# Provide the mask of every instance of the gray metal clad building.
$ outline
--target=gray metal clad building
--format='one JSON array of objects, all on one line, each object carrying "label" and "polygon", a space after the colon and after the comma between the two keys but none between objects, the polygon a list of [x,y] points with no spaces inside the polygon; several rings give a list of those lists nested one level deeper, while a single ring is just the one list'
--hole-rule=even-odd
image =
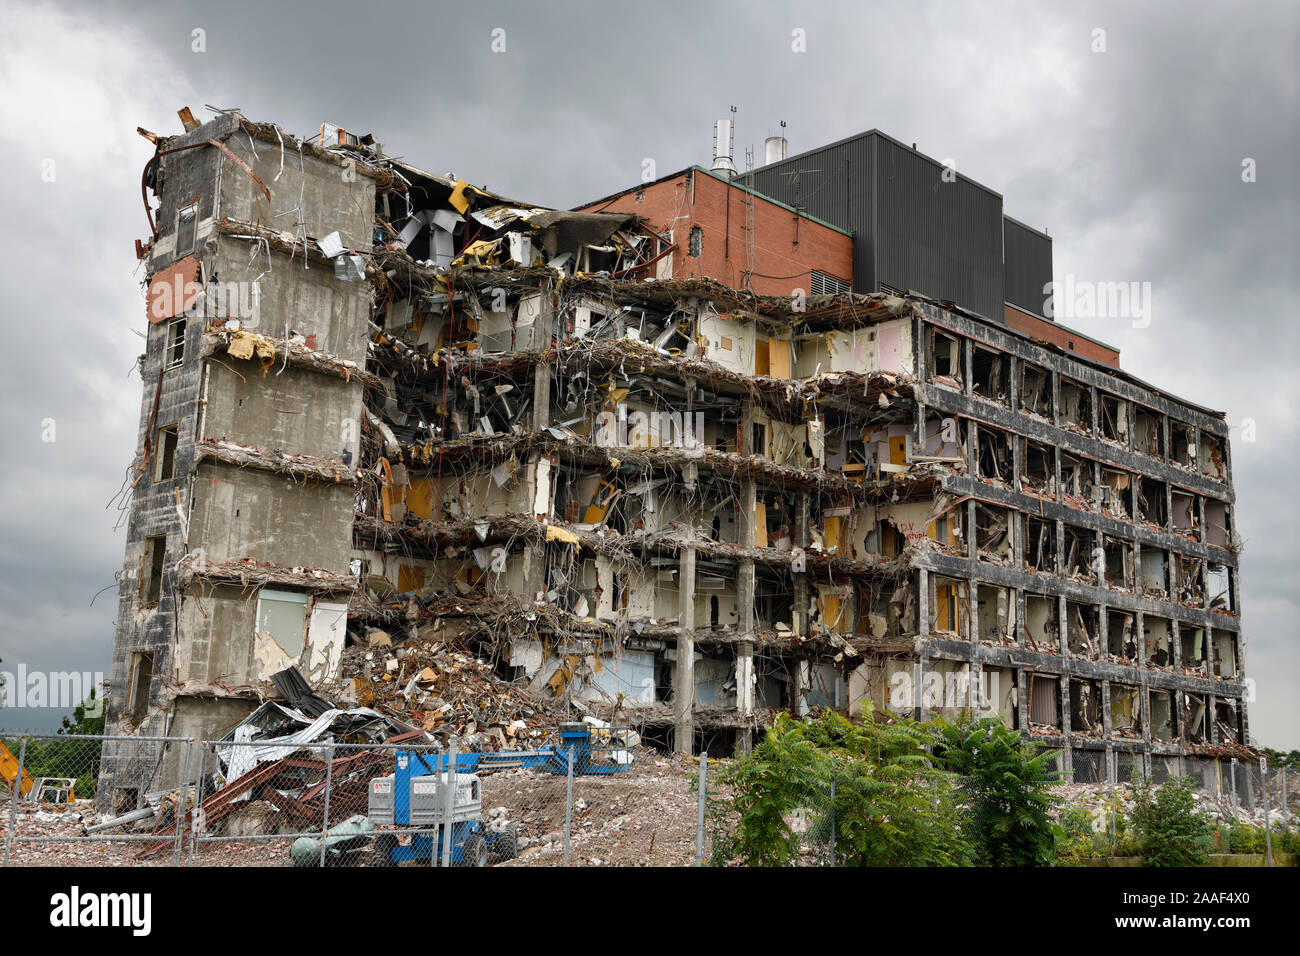
[{"label": "gray metal clad building", "polygon": [[875,129],[753,170],[753,180],[756,190],[854,233],[854,291],[913,290],[948,301],[1001,322],[1006,301],[1035,314],[1042,313],[1042,286],[1051,280],[1051,238],[1009,218],[1004,220],[1001,195],[958,173],[951,182],[943,180],[944,165]]}]

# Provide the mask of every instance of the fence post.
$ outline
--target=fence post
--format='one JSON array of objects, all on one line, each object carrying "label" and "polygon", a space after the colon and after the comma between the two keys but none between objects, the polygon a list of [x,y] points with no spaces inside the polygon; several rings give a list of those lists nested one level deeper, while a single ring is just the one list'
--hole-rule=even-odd
[{"label": "fence post", "polygon": [[1281,806],[1283,825],[1284,829],[1289,833],[1288,801],[1287,800],[1287,772],[1286,768],[1282,768],[1281,773]]},{"label": "fence post", "polygon": [[187,742],[187,755],[185,763],[185,771],[178,792],[178,801],[175,813],[176,843],[173,854],[173,866],[180,866],[184,841],[186,809],[193,767],[194,749],[196,741],[191,737]]},{"label": "fence post", "polygon": [[[195,805],[191,821],[191,831],[190,849],[186,865],[190,865],[197,852],[198,836],[199,830],[204,824],[202,808],[202,789],[201,782],[203,775],[203,767],[206,763],[206,749],[208,742],[200,738],[199,743],[199,763],[196,769],[195,798]],[[214,747],[214,763],[215,761],[215,745]]]},{"label": "fence post", "polygon": [[442,842],[441,852],[443,868],[451,867],[451,847],[454,831],[452,820],[454,813],[456,780],[457,747],[454,741],[449,744],[448,758],[447,779],[448,784],[444,798],[444,807],[443,822],[441,830]]},{"label": "fence post", "polygon": [[707,753],[701,753],[699,760],[697,821],[697,841],[695,866],[703,866],[703,860],[705,836],[705,821],[706,799],[708,768],[708,758]]},{"label": "fence post", "polygon": [[1263,798],[1266,841],[1267,865],[1270,867],[1274,866],[1271,838],[1270,805],[1267,790],[1267,778],[1264,766],[1266,758],[1260,757],[1260,766],[1261,793]]},{"label": "fence post", "polygon": [[573,777],[574,753],[573,745],[570,745],[567,764],[566,811],[564,837],[564,851],[563,864],[566,868],[570,866],[571,850],[571,837],[573,798]]},{"label": "fence post", "polygon": [[25,756],[28,740],[27,736],[23,736],[21,739],[18,763],[12,791],[9,818],[9,824],[6,837],[3,866],[8,867],[10,860],[10,854],[16,823],[16,808],[23,777]]},{"label": "fence post", "polygon": [[835,848],[836,838],[836,820],[835,815],[836,805],[835,800],[836,796],[835,779],[833,772],[830,784],[830,831],[829,850],[830,860],[829,865],[832,867],[836,866]]},{"label": "fence post", "polygon": [[332,740],[327,749],[327,772],[323,811],[320,857],[319,866],[324,867],[326,858],[327,840],[329,828],[329,817],[332,788],[332,773],[334,758],[334,746]]}]

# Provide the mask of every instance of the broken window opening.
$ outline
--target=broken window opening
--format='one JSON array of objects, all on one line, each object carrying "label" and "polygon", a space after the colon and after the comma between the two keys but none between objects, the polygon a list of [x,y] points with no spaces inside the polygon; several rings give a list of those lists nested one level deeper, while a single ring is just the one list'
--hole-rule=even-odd
[{"label": "broken window opening", "polygon": [[1226,460],[1224,443],[1222,439],[1203,430],[1200,434],[1200,444],[1199,457],[1202,474],[1222,481],[1226,480]]},{"label": "broken window opening", "polygon": [[1030,731],[1037,733],[1059,733],[1061,724],[1059,713],[1059,686],[1057,677],[1037,674],[1031,674],[1028,686],[1028,703],[1030,714]]},{"label": "broken window opening", "polygon": [[1065,576],[1077,580],[1092,583],[1094,579],[1092,571],[1092,531],[1064,524],[1063,528],[1064,572]]},{"label": "broken window opening", "polygon": [[[1106,755],[1103,751],[1078,749],[1074,751],[1072,755],[1073,782],[1084,784],[1105,784],[1108,779],[1106,764]],[[1101,734],[1099,729],[1096,735]]]},{"label": "broken window opening", "polygon": [[1009,372],[1010,359],[1006,353],[995,351],[975,345],[972,356],[972,387],[973,393],[1005,405],[1009,403],[1008,385],[1010,377]]},{"label": "broken window opening", "polygon": [[1091,432],[1091,390],[1086,386],[1063,377],[1060,380],[1060,426],[1085,433]]},{"label": "broken window opening", "polygon": [[1097,660],[1100,654],[1099,609],[1095,606],[1081,604],[1067,600],[1067,644],[1069,652],[1073,655]]},{"label": "broken window opening", "polygon": [[291,659],[296,659],[305,649],[308,595],[304,593],[264,589],[259,593],[256,615],[256,631],[258,635],[271,637]]},{"label": "broken window opening", "polygon": [[1172,742],[1177,736],[1176,712],[1173,703],[1172,693],[1152,690],[1149,695],[1151,732],[1154,739],[1164,742]]},{"label": "broken window opening", "polygon": [[1239,676],[1238,649],[1238,636],[1232,632],[1215,629],[1211,632],[1214,651],[1214,676],[1219,679],[1226,680],[1236,680]]},{"label": "broken window opening", "polygon": [[155,466],[154,481],[158,482],[171,480],[174,476],[175,455],[177,445],[178,427],[175,423],[157,428],[155,435]]},{"label": "broken window opening", "polygon": [[1142,729],[1140,703],[1140,688],[1132,685],[1119,684],[1112,682],[1109,687],[1111,728],[1112,736],[1138,738],[1142,737]]},{"label": "broken window opening", "polygon": [[1060,654],[1058,607],[1056,599],[1038,595],[1026,594],[1025,627],[1026,644],[1032,649],[1053,654]]},{"label": "broken window opening", "polygon": [[150,700],[150,691],[153,679],[154,663],[152,652],[136,652],[131,655],[131,663],[128,692],[125,709],[130,721],[138,725],[147,716]]},{"label": "broken window opening", "polygon": [[186,320],[183,316],[168,321],[167,336],[164,360],[164,369],[169,370],[180,366],[184,363]]},{"label": "broken window opening", "polygon": [[1240,713],[1235,700],[1216,700],[1215,707],[1215,725],[1219,743],[1230,744],[1235,744],[1239,742],[1241,734]]},{"label": "broken window opening", "polygon": [[1165,529],[1168,523],[1167,498],[1166,500],[1167,487],[1165,483],[1156,479],[1140,475],[1137,488],[1137,518],[1156,528]]},{"label": "broken window opening", "polygon": [[1227,503],[1213,498],[1205,498],[1205,522],[1207,543],[1228,550],[1235,550],[1233,540],[1230,509]]},{"label": "broken window opening", "polygon": [[1019,402],[1023,411],[1052,420],[1054,412],[1052,398],[1051,375],[1046,369],[1028,362],[1020,361],[1020,385]]},{"label": "broken window opening", "polygon": [[1026,438],[1021,438],[1021,491],[1055,498],[1055,449]]},{"label": "broken window opening", "polygon": [[1206,584],[1208,593],[1210,597],[1210,609],[1225,612],[1231,615],[1235,613],[1233,602],[1232,587],[1232,572],[1230,568],[1224,565],[1208,561],[1206,565]]},{"label": "broken window opening", "polygon": [[1162,460],[1165,456],[1163,426],[1164,416],[1159,413],[1138,405],[1135,409],[1134,424],[1134,450]]},{"label": "broken window opening", "polygon": [[1137,636],[1134,615],[1126,612],[1107,610],[1107,647],[1110,662],[1136,666],[1138,658]]},{"label": "broken window opening", "polygon": [[1057,572],[1056,543],[1056,524],[1054,520],[1046,520],[1027,515],[1021,523],[1024,530],[1022,545],[1026,570],[1037,573],[1053,573]]},{"label": "broken window opening", "polygon": [[1195,428],[1188,424],[1171,419],[1170,423],[1172,452],[1172,462],[1186,468],[1196,469],[1196,455]]},{"label": "broken window opening", "polygon": [[1144,614],[1143,621],[1143,630],[1147,667],[1171,670],[1174,662],[1171,637],[1172,631],[1169,619]]},{"label": "broken window opening", "polygon": [[1175,567],[1178,590],[1178,599],[1180,603],[1198,608],[1203,606],[1204,600],[1204,592],[1201,576],[1201,558],[1175,553]]},{"label": "broken window opening", "polygon": [[1114,589],[1131,589],[1133,574],[1133,544],[1118,539],[1106,538],[1104,547],[1105,586]]},{"label": "broken window opening", "polygon": [[945,632],[964,640],[968,638],[967,625],[970,610],[969,587],[966,581],[951,578],[935,577],[935,584],[933,610],[930,626],[932,632]]},{"label": "broken window opening", "polygon": [[1102,691],[1100,681],[1075,678],[1070,680],[1071,722],[1072,733],[1087,736],[1101,736],[1104,729],[1102,714]]},{"label": "broken window opening", "polygon": [[978,559],[992,563],[1007,566],[1011,564],[1013,556],[1011,532],[1011,510],[976,502],[975,509],[976,543]]},{"label": "broken window opening", "polygon": [[1185,625],[1180,625],[1178,631],[1180,640],[1181,660],[1181,669],[1183,673],[1199,676],[1207,676],[1207,650],[1204,629]]},{"label": "broken window opening", "polygon": [[140,592],[143,605],[147,607],[156,607],[160,600],[165,563],[166,545],[166,534],[146,537],[142,563]]},{"label": "broken window opening", "polygon": [[1097,488],[1098,496],[1097,503],[1102,512],[1116,518],[1127,519],[1129,514],[1130,499],[1134,476],[1129,472],[1103,467],[1101,471],[1101,483]]},{"label": "broken window opening", "polygon": [[1005,483],[1010,481],[1013,470],[1013,460],[1008,432],[986,426],[978,426],[972,423],[971,428],[976,431],[978,452],[977,457],[977,476],[985,481]]},{"label": "broken window opening", "polygon": [[196,239],[198,204],[197,200],[180,208],[177,213],[175,257],[179,258],[189,255],[194,251]]},{"label": "broken window opening", "polygon": [[877,521],[876,539],[879,543],[880,553],[886,557],[896,557],[903,554],[907,541],[906,537],[892,518],[884,518]]},{"label": "broken window opening", "polygon": [[1128,409],[1129,403],[1125,400],[1105,392],[1098,392],[1099,428],[1102,439],[1125,445],[1129,443]]},{"label": "broken window opening", "polygon": [[703,236],[703,231],[701,227],[697,225],[691,227],[689,232],[688,249],[688,255],[692,258],[699,258],[702,256]]},{"label": "broken window opening", "polygon": [[1196,496],[1175,490],[1171,493],[1172,507],[1172,530],[1194,540],[1200,540],[1200,524]]},{"label": "broken window opening", "polygon": [[981,583],[978,588],[977,614],[979,635],[981,642],[994,645],[1015,644],[1015,592],[1009,588],[988,585]]},{"label": "broken window opening", "polygon": [[1166,570],[1167,556],[1165,551],[1144,546],[1140,555],[1141,587],[1142,593],[1149,596],[1164,597],[1168,595]]},{"label": "broken window opening", "polygon": [[1076,505],[1085,505],[1092,500],[1093,492],[1093,464],[1089,461],[1061,450],[1061,461],[1062,490],[1064,499],[1072,499]]},{"label": "broken window opening", "polygon": [[928,330],[926,362],[930,378],[944,380],[950,384],[960,386],[964,380],[964,366],[962,352],[962,339],[946,334],[931,325]]},{"label": "broken window opening", "polygon": [[1184,706],[1187,716],[1186,741],[1193,743],[1204,743],[1206,739],[1206,702],[1204,696],[1195,694],[1183,693]]}]

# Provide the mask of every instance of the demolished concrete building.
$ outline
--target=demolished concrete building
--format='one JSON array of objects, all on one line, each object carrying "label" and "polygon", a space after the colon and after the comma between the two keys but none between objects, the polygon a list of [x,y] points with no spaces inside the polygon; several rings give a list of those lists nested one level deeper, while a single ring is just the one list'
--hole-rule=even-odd
[{"label": "demolished concrete building", "polygon": [[[1127,779],[1129,772],[1211,774],[1248,741],[1228,430],[1222,415],[1170,396],[1099,360],[1053,343],[1061,327],[1028,313],[1015,324],[854,274],[855,292],[770,296],[672,272],[683,237],[633,212],[568,212],[525,205],[387,156],[373,139],[327,126],[308,141],[229,111],[157,144],[144,176],[151,237],[138,248],[148,276],[149,336],[139,367],[145,381],[108,709],[108,733],[219,739],[265,700],[272,674],[296,665],[314,689],[347,703],[395,707],[410,725],[451,732],[451,702],[412,695],[417,676],[404,661],[478,660],[529,699],[638,727],[645,740],[687,752],[747,749],[776,710],[875,708],[910,715],[990,713],[1061,756],[1076,781]],[[183,773],[177,751],[162,745],[105,748],[102,776],[118,808]],[[495,723],[486,705],[474,704],[474,727]]]}]

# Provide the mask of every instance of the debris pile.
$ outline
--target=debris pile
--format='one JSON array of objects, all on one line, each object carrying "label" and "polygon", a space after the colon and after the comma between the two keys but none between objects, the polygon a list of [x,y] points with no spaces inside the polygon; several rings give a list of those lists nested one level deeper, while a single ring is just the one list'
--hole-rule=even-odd
[{"label": "debris pile", "polygon": [[557,722],[551,711],[557,702],[543,702],[497,675],[491,661],[471,653],[468,647],[435,624],[411,638],[394,642],[391,632],[378,628],[368,628],[363,645],[353,645],[344,651],[339,699],[350,704],[372,708],[400,719],[444,741],[454,737],[460,750],[495,751],[537,746],[552,739]]}]

